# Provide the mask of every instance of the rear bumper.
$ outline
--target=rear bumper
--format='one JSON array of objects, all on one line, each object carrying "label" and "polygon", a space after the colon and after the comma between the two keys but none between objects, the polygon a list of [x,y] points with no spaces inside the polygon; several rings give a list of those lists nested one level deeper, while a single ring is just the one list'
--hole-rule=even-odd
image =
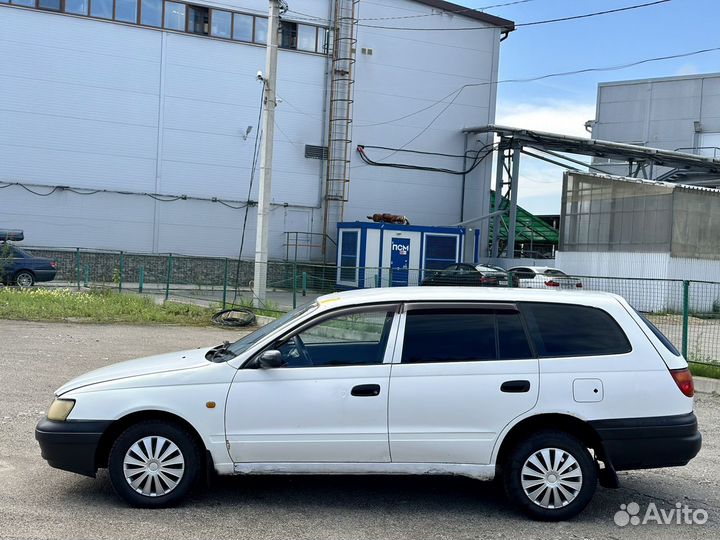
[{"label": "rear bumper", "polygon": [[702,437],[697,428],[697,420],[693,412],[681,415],[643,418],[600,420],[589,422],[601,438],[606,456],[616,470],[644,469],[685,465],[698,454],[702,443]]},{"label": "rear bumper", "polygon": [[34,270],[36,282],[45,282],[54,280],[56,276],[57,271],[53,269],[49,270]]},{"label": "rear bumper", "polygon": [[88,476],[94,477],[97,471],[96,450],[103,434],[112,421],[71,421],[59,422],[51,421],[46,418],[40,421],[35,430],[35,437],[41,447],[41,455],[52,467]]}]

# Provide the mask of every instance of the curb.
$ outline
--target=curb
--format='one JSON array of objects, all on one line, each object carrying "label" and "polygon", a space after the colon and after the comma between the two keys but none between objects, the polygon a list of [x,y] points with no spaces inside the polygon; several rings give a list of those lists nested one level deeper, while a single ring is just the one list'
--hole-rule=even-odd
[{"label": "curb", "polygon": [[706,377],[702,377],[694,376],[693,379],[694,383],[694,387],[696,392],[712,394],[720,394],[720,379],[715,379]]}]

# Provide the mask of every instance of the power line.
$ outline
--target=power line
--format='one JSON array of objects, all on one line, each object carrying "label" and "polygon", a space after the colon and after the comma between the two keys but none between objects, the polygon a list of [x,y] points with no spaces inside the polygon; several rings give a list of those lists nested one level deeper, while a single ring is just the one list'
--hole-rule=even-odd
[{"label": "power line", "polygon": [[[537,0],[516,0],[512,1],[475,8],[466,8],[455,10],[447,10],[411,15],[383,17],[378,17],[358,18],[359,21],[399,20],[439,16],[461,14],[474,12],[481,13],[488,9],[503,7],[532,2]],[[310,18],[305,20],[329,21],[328,19],[293,10],[288,10],[288,13],[293,13]]]},{"label": "power line", "polygon": [[257,122],[255,139],[254,144],[254,151],[247,197],[248,204],[246,204],[243,222],[243,227],[241,235],[240,247],[237,262],[235,281],[235,290],[233,300],[233,306],[237,299],[239,284],[240,270],[240,266],[244,244],[249,211],[249,203],[253,186],[255,173],[260,147],[262,118],[264,101],[266,80],[263,77],[262,84],[262,88],[260,94],[260,104]]},{"label": "power line", "polygon": [[[653,0],[655,1],[613,9],[593,12],[585,14],[520,23],[514,24],[515,28],[535,26],[588,18],[633,10],[663,4],[673,0]],[[358,26],[367,28],[391,30],[404,31],[440,31],[444,32],[453,31],[496,30],[496,26],[479,26],[448,28],[430,27],[413,27],[391,26],[364,24],[359,22]],[[298,12],[293,12],[303,15],[308,15],[308,20],[327,21],[327,19],[316,17]],[[382,20],[382,18],[375,19],[358,19],[358,21],[363,20]],[[469,8],[468,11],[476,11]],[[518,1],[515,3],[522,3],[524,2]]]},{"label": "power line", "polygon": [[[580,15],[558,18],[541,20],[515,24],[515,28],[534,26],[581,19],[621,12],[643,8],[666,3],[672,0],[654,0],[656,1],[608,10],[589,13]],[[448,28],[428,27],[424,28],[412,27],[399,27],[393,26],[371,25],[358,23],[358,26],[367,28],[391,30],[404,31],[440,31],[444,32],[455,31],[490,30],[496,30],[494,26],[485,27],[481,26]]]},{"label": "power line", "polygon": [[[464,175],[471,172],[487,157],[496,149],[497,144],[487,144],[478,150],[471,166],[464,170],[457,170],[426,166],[422,166],[403,163],[383,163],[370,159],[365,152],[365,148],[386,148],[384,147],[379,147],[360,145],[357,146],[357,151],[361,158],[367,165],[401,169],[434,172],[456,175]],[[450,156],[444,154],[407,150],[400,148],[395,148],[393,153],[404,152],[419,154],[437,155]],[[464,156],[454,156],[457,157],[466,157]]]},{"label": "power line", "polygon": [[[51,185],[34,183],[12,182],[0,181],[0,189],[10,188],[14,186],[19,187],[34,195],[42,197],[47,197],[57,192],[62,192],[66,191],[79,195],[85,195],[108,194],[132,196],[142,196],[150,198],[160,202],[173,202],[181,200],[186,201],[186,200],[219,203],[229,207],[239,209],[245,207],[249,202],[218,199],[218,197],[199,197],[187,195],[174,195],[144,192],[129,191],[106,189],[90,189],[78,188],[65,185]],[[42,193],[30,187],[49,189],[50,191]],[[236,207],[228,203],[238,203],[241,205]]]},{"label": "power line", "polygon": [[478,83],[470,83],[463,85],[445,96],[437,100],[431,104],[415,111],[394,119],[370,124],[355,124],[359,127],[370,127],[394,123],[403,120],[421,113],[445,102],[449,98],[453,97],[448,106],[452,104],[463,90],[470,87],[478,87],[496,84],[525,83],[538,81],[552,78],[569,76],[594,72],[613,71],[621,70],[649,63],[688,57],[706,53],[720,51],[720,47],[712,47],[688,52],[649,58],[628,63],[611,66],[601,67],[593,67],[563,72],[558,72],[525,78],[503,79],[495,82],[489,81]]}]

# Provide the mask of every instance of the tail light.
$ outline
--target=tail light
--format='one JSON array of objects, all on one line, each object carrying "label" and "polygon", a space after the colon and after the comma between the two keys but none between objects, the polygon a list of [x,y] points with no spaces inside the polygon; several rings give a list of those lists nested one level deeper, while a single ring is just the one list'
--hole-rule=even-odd
[{"label": "tail light", "polygon": [[491,277],[487,277],[483,276],[482,278],[481,276],[480,282],[483,284],[495,283],[497,282],[497,278]]},{"label": "tail light", "polygon": [[693,397],[694,393],[694,384],[692,375],[689,368],[683,368],[681,369],[671,369],[670,372],[675,382],[682,393],[688,397]]},{"label": "tail light", "polygon": [[575,288],[582,288],[583,286],[584,285],[580,282],[577,282],[575,286],[577,287]]},{"label": "tail light", "polygon": [[543,283],[548,287],[558,287],[561,285],[557,282],[552,280],[550,280]]},{"label": "tail light", "polygon": [[52,268],[55,269],[57,268],[57,262],[53,260],[51,263],[50,262]]}]

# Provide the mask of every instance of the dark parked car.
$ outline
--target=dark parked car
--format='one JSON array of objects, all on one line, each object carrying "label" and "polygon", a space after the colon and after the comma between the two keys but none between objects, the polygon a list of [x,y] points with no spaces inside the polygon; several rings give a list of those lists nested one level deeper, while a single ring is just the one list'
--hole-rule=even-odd
[{"label": "dark parked car", "polygon": [[26,251],[6,242],[0,242],[0,279],[3,284],[9,285],[13,284],[23,287],[29,287],[38,282],[52,281],[56,275],[56,262],[48,258],[38,257],[32,255]]},{"label": "dark parked car", "polygon": [[[508,286],[508,273],[502,268],[490,265],[475,265],[464,263],[458,263],[450,266],[442,270],[432,271],[426,271],[426,276],[420,285],[427,286]],[[517,281],[515,278],[512,283],[517,287]]]}]

